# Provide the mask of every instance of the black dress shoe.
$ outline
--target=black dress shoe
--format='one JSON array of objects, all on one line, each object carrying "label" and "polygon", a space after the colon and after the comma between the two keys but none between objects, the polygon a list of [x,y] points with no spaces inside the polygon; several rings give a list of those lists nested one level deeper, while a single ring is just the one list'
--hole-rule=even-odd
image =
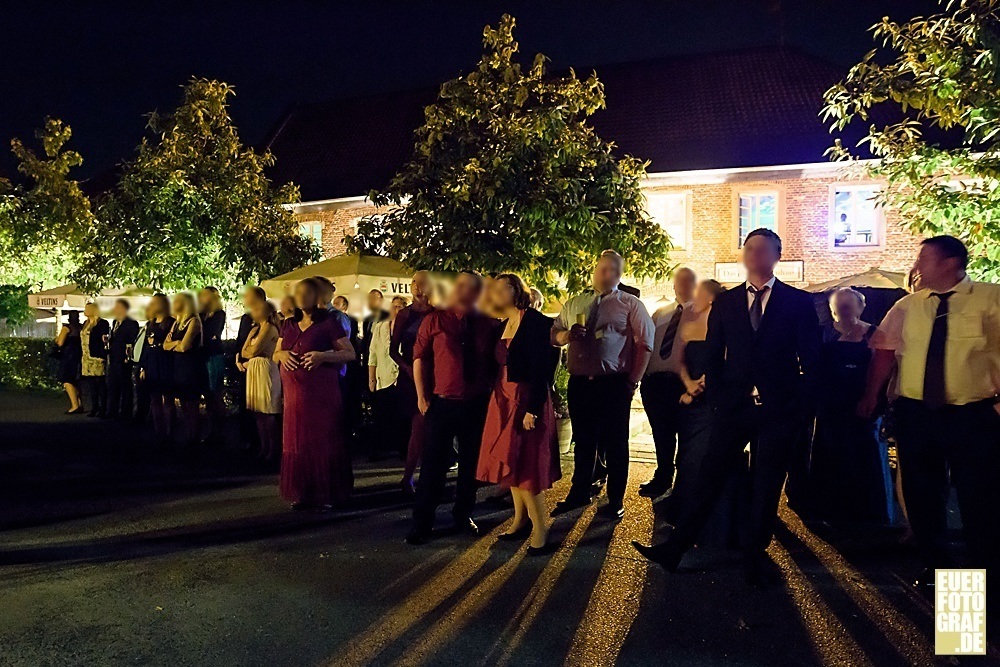
[{"label": "black dress shoe", "polygon": [[454,532],[458,534],[465,534],[477,536],[481,533],[478,526],[471,518],[456,518],[454,525]]},{"label": "black dress shoe", "polygon": [[530,535],[532,530],[532,525],[530,522],[526,522],[523,526],[512,532],[502,533],[496,538],[500,541],[522,541]]},{"label": "black dress shoe", "polygon": [[669,572],[673,573],[677,571],[678,567],[683,555],[670,548],[664,543],[656,545],[647,546],[633,540],[631,543],[638,553],[650,561],[659,565]]},{"label": "black dress shoe", "polygon": [[528,545],[526,553],[527,556],[541,556],[553,553],[557,550],[559,545],[556,543],[548,542],[541,547],[535,547]]},{"label": "black dress shoe", "polygon": [[425,544],[430,541],[431,535],[429,532],[419,531],[413,531],[406,536],[404,541],[408,544],[416,546]]},{"label": "black dress shoe", "polygon": [[625,513],[623,505],[618,502],[609,502],[603,509],[603,514],[609,519],[616,522],[619,522],[624,519]]},{"label": "black dress shoe", "polygon": [[564,514],[588,505],[593,501],[588,497],[578,497],[568,496],[566,499],[556,504],[550,515],[554,517]]},{"label": "black dress shoe", "polygon": [[671,487],[670,482],[654,478],[649,481],[640,485],[639,488],[638,495],[642,497],[652,498],[656,498],[667,492]]}]

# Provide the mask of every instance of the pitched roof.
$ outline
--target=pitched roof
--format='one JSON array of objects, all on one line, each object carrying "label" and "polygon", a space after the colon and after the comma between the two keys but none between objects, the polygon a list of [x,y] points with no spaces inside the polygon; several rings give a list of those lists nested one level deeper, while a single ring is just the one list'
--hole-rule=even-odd
[{"label": "pitched roof", "polygon": [[[607,108],[591,117],[599,136],[616,143],[620,152],[650,161],[649,172],[778,165],[825,161],[824,152],[834,141],[819,117],[823,92],[845,75],[844,71],[798,51],[778,48],[763,48],[596,67],[598,77],[605,85]],[[423,107],[433,102],[438,91],[429,89],[291,107],[267,143],[277,160],[270,174],[277,183],[292,181],[300,185],[304,201],[363,195],[373,188],[383,188],[413,152],[413,131],[423,122]]]}]

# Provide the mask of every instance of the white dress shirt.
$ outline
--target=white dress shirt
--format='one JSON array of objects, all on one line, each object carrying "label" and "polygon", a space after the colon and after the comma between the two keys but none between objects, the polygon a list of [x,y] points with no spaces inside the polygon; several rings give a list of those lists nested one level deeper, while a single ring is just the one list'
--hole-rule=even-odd
[{"label": "white dress shirt", "polygon": [[[767,291],[760,296],[761,308],[761,314],[765,311],[768,302],[777,277],[773,276],[762,286],[761,290],[766,287]],[[750,290],[751,284],[747,280],[747,303],[748,311],[752,306],[755,296]]]},{"label": "white dress shirt", "polygon": [[676,360],[672,359],[673,355],[664,360],[660,355],[660,351],[666,330],[672,317],[679,306],[688,311],[693,305],[693,301],[681,304],[676,301],[658,309],[653,313],[652,318],[655,327],[654,334],[652,354],[646,370],[646,375],[661,372],[676,372]]}]

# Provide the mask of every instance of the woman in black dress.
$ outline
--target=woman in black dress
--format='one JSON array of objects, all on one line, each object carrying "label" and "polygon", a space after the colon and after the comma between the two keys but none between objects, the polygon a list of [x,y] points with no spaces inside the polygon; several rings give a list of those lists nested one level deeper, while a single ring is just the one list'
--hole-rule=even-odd
[{"label": "woman in black dress", "polygon": [[202,392],[204,373],[204,359],[201,353],[202,341],[202,328],[193,297],[188,293],[183,292],[175,295],[173,302],[173,314],[175,321],[163,344],[163,349],[171,355],[172,373],[172,396],[179,400],[183,443],[188,446],[192,446],[198,441],[200,416],[200,399]]},{"label": "woman in black dress", "polygon": [[59,359],[58,380],[63,386],[71,403],[70,409],[65,414],[82,414],[84,410],[81,404],[79,386],[81,371],[82,350],[81,339],[81,325],[78,311],[70,311],[67,315],[67,321],[58,334],[56,342],[59,352]]},{"label": "woman in black dress", "polygon": [[146,325],[145,340],[140,359],[140,380],[150,396],[150,406],[155,434],[163,441],[169,440],[173,421],[174,399],[172,392],[172,355],[164,351],[164,343],[174,324],[174,318],[170,316],[170,303],[164,294],[156,293],[149,302],[149,320]]},{"label": "woman in black dress", "polygon": [[817,413],[810,461],[811,503],[815,518],[840,521],[885,522],[888,518],[888,472],[887,461],[878,442],[876,420],[857,417],[856,407],[865,389],[868,367],[872,354],[869,342],[877,327],[859,319],[866,305],[862,293],[844,287],[831,294],[830,305],[834,321],[823,329]]}]

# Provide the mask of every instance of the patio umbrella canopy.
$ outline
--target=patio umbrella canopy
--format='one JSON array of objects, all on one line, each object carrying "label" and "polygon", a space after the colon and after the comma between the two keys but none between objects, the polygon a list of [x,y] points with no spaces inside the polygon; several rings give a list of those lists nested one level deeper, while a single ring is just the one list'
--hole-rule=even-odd
[{"label": "patio umbrella canopy", "polygon": [[865,321],[874,324],[879,324],[893,304],[908,293],[907,288],[908,277],[906,273],[885,271],[877,267],[872,267],[867,271],[809,286],[804,289],[814,294],[814,304],[822,324],[833,321],[829,306],[829,295],[838,288],[851,288],[863,294],[866,300],[866,306],[861,318]]},{"label": "patio umbrella canopy", "polygon": [[346,296],[351,304],[351,310],[361,312],[363,296],[373,289],[379,289],[387,299],[400,295],[409,298],[410,281],[414,271],[398,261],[379,256],[356,254],[343,254],[292,271],[262,282],[261,286],[269,298],[278,299],[289,293],[295,284],[306,278],[320,276],[331,280],[336,286],[337,294]]},{"label": "patio umbrella canopy", "polygon": [[103,290],[96,296],[83,290],[75,283],[70,283],[62,286],[28,294],[28,305],[33,308],[43,310],[82,310],[88,302],[95,301],[103,314],[109,311],[117,298],[128,298],[133,312],[140,312],[154,292],[151,288],[130,287]]}]

